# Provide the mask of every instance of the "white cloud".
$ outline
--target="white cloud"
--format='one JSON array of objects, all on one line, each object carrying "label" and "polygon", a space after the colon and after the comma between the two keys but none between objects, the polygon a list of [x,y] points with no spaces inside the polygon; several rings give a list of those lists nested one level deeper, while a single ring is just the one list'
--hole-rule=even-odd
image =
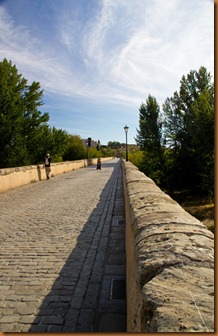
[{"label": "white cloud", "polygon": [[213,27],[213,4],[208,0],[192,0],[188,1],[176,0],[138,0],[137,3],[131,0],[101,0],[90,16],[86,13],[86,21],[83,17],[83,9],[76,1],[67,1],[55,8],[53,20],[55,20],[56,29],[54,38],[50,44],[48,40],[44,41],[41,36],[35,36],[33,31],[22,25],[16,25],[12,18],[4,8],[0,6],[0,31],[1,55],[11,59],[27,79],[39,81],[45,91],[61,94],[65,96],[90,97],[90,99],[115,103],[135,105],[146,99],[149,93],[162,100],[177,89],[182,75],[203,65],[212,70],[213,64],[213,38],[211,34]]},{"label": "white cloud", "polygon": [[[114,88],[118,90],[119,99],[126,100],[134,102],[143,94],[147,95],[149,90],[163,98],[166,87],[171,84],[171,90],[176,90],[175,83],[179,83],[180,77],[192,68],[196,69],[202,65],[211,67],[213,55],[212,46],[213,44],[211,18],[213,18],[213,7],[206,1],[201,3],[197,1],[190,1],[184,5],[184,1],[175,1],[167,0],[160,7],[160,1],[138,1],[137,6],[132,2],[113,2],[103,1],[103,6],[97,17],[88,25],[83,43],[86,65],[95,79],[94,82],[99,93],[104,90],[114,98]],[[122,40],[118,40],[115,33],[119,36],[120,31],[124,32]],[[112,44],[110,39],[113,35],[115,40]]]}]

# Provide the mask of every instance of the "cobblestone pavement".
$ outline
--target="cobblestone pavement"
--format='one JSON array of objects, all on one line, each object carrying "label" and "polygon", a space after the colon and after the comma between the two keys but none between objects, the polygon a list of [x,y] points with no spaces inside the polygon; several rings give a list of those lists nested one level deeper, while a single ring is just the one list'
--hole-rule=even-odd
[{"label": "cobblestone pavement", "polygon": [[102,164],[102,170],[97,170],[92,166],[57,176],[47,181],[43,181],[21,187],[0,194],[0,332],[79,332],[108,331],[113,332],[126,331],[125,270],[124,206],[123,201],[122,176],[119,159],[115,159]]}]

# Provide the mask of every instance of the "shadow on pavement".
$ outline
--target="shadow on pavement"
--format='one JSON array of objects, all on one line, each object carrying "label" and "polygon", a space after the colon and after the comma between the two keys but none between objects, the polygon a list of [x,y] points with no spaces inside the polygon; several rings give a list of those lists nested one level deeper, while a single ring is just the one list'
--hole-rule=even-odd
[{"label": "shadow on pavement", "polygon": [[[109,284],[110,276],[104,277],[105,267],[110,249],[114,247],[117,254],[125,254],[124,227],[121,234],[120,228],[116,227],[114,233],[119,241],[124,242],[115,248],[115,241],[110,241],[109,237],[112,223],[112,217],[117,187],[122,195],[122,180],[121,175],[120,162],[116,163],[103,163],[101,168],[113,167],[114,169],[110,178],[101,193],[97,206],[89,217],[78,237],[76,246],[69,256],[59,275],[55,280],[51,290],[43,301],[37,315],[28,332],[86,332],[99,331],[98,320],[102,315],[104,323],[109,324],[108,328],[104,325],[104,329],[114,332],[125,331],[126,319],[126,301],[117,299],[111,301]],[[108,315],[107,304],[111,305],[110,313]],[[117,265],[125,270],[125,265]],[[125,275],[121,274],[119,278],[124,279]],[[94,165],[84,168],[93,169]],[[101,311],[98,309],[101,302]],[[98,316],[95,314],[98,310]]]}]

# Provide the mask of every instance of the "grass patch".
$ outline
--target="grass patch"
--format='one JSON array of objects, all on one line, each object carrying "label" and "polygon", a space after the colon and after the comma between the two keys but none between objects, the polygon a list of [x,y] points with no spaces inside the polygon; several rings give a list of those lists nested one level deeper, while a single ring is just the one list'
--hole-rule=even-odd
[{"label": "grass patch", "polygon": [[209,197],[205,195],[197,195],[188,190],[185,190],[181,191],[175,191],[170,193],[170,196],[180,204],[186,211],[206,225],[206,226],[210,231],[214,233],[214,204],[210,197]]}]

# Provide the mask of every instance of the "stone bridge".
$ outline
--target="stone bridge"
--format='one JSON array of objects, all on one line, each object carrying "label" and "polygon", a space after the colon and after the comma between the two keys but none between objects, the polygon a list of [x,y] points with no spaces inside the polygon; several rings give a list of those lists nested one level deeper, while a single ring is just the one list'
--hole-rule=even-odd
[{"label": "stone bridge", "polygon": [[52,166],[54,176],[47,182],[35,167],[10,171],[0,170],[0,186],[12,186],[18,180],[34,182],[1,192],[0,201],[0,332],[214,332],[214,278],[213,274],[214,236],[203,224],[187,213],[167,195],[162,192],[154,183],[129,162],[114,159],[103,162],[100,172],[94,165],[72,166],[63,169]]}]

